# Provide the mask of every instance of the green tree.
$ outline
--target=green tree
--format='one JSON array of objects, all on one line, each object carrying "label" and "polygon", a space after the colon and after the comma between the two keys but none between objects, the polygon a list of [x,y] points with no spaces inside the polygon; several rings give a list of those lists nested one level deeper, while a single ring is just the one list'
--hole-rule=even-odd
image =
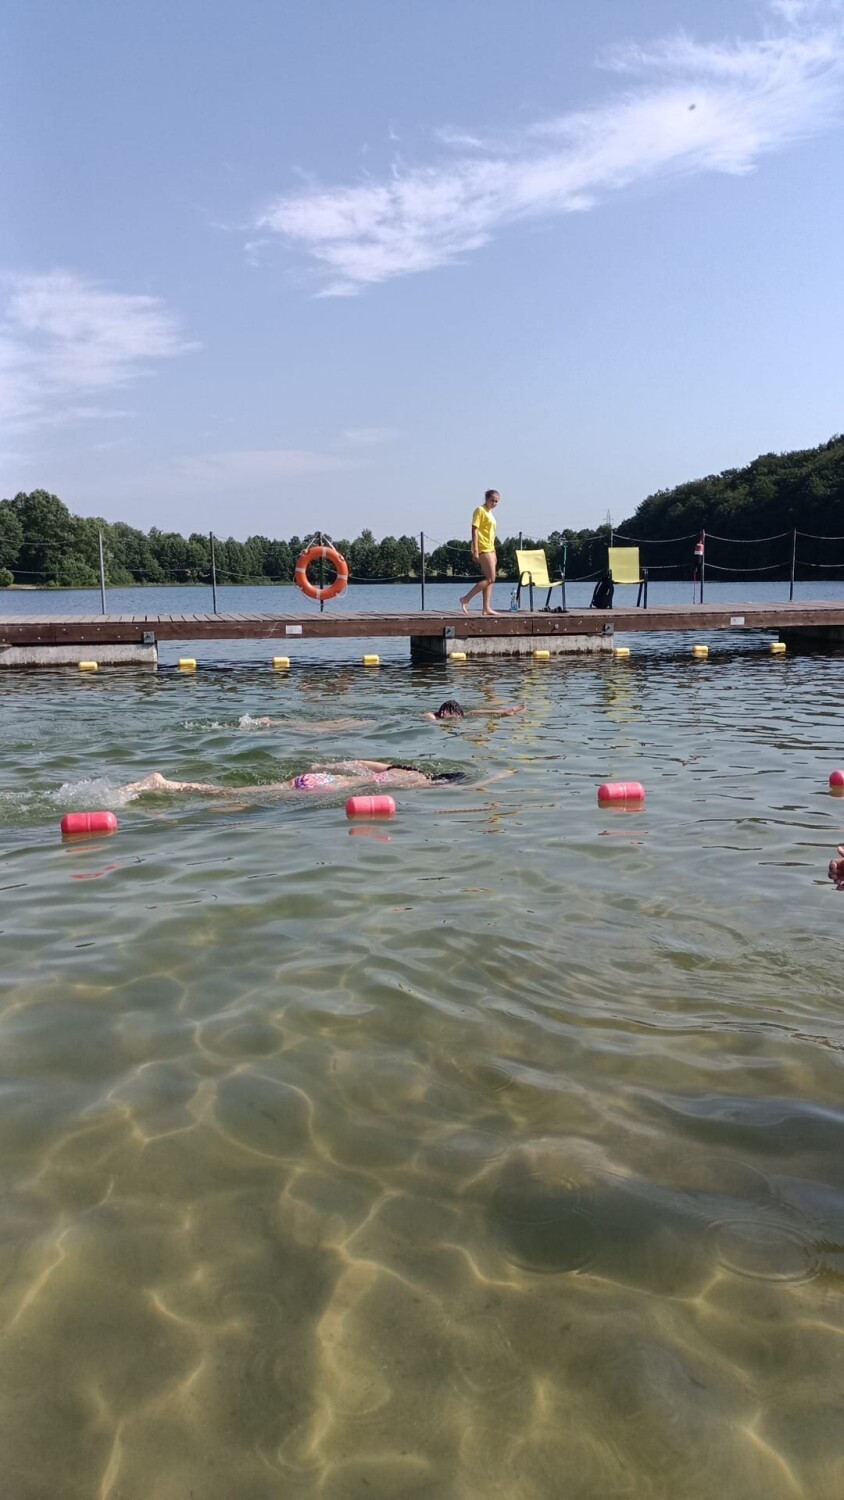
[{"label": "green tree", "polygon": [[20,549],[17,570],[23,580],[44,586],[56,582],[60,560],[71,551],[74,537],[73,519],[68,509],[58,497],[44,490],[36,490],[30,493],[19,492],[12,501],[12,506],[22,529],[23,539]]},{"label": "green tree", "polygon": [[371,530],[365,528],[356,540],[351,543],[350,552],[350,569],[354,577],[364,579],[377,577],[380,564],[380,549]]},{"label": "green tree", "polygon": [[60,559],[57,568],[56,584],[61,587],[80,588],[95,587],[99,581],[99,573],[76,553],[69,553]]},{"label": "green tree", "polygon": [[142,583],[162,581],[162,569],[155,556],[149,539],[145,533],[122,522],[116,522],[109,527],[108,546],[109,558],[113,558],[117,567],[125,572],[132,580]]},{"label": "green tree", "polygon": [[5,570],[13,570],[17,564],[24,535],[21,522],[12,502],[4,500],[0,502],[0,566]]}]

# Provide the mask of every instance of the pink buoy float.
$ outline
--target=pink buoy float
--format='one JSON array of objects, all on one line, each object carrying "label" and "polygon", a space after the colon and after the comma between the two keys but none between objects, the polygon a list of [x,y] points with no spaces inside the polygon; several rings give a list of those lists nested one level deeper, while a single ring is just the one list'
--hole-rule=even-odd
[{"label": "pink buoy float", "polygon": [[65,815],[61,821],[61,833],[64,838],[114,833],[118,828],[118,819],[112,811],[104,810],[72,812]]},{"label": "pink buoy float", "polygon": [[633,781],[611,782],[600,785],[598,791],[598,804],[617,804],[622,803],[645,802],[645,789],[641,783]]},{"label": "pink buoy float", "polygon": [[346,803],[346,814],[348,818],[393,818],[396,814],[396,803],[390,795],[358,795],[349,797]]},{"label": "pink buoy float", "polygon": [[829,784],[830,790],[837,794],[844,794],[844,769],[837,769],[832,771],[829,778]]}]

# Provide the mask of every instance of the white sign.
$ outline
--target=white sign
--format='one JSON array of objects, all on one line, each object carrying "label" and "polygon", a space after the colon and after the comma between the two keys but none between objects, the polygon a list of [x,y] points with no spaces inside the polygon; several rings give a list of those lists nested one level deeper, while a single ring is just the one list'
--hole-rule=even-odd
[{"label": "white sign", "polygon": [[302,636],[303,627],[300,625],[285,625],[285,636]]},{"label": "white sign", "polygon": [[730,622],[730,626],[743,626],[745,623],[745,616],[734,616],[736,617],[731,617]]}]

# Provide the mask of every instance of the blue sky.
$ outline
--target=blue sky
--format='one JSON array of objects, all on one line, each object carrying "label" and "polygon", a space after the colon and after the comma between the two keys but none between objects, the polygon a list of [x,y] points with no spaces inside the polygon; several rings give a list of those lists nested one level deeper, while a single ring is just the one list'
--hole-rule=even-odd
[{"label": "blue sky", "polygon": [[0,496],[46,486],[80,513],[221,535],[422,531],[457,536],[486,486],[501,489],[500,531],[537,533],[627,516],[647,493],[775,451],[817,444],[843,428],[844,8],[839,1],[527,0],[354,0],[147,0],[131,7],[105,0],[18,0],[7,7],[0,90]]}]

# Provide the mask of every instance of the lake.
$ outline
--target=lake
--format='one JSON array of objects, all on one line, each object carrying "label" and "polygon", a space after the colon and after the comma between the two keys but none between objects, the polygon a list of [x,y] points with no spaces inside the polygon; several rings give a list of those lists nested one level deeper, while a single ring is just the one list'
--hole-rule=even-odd
[{"label": "lake", "polygon": [[[825,872],[844,831],[844,801],[828,795],[829,771],[844,764],[841,655],[770,657],[767,636],[711,632],[709,659],[691,660],[689,636],[631,636],[629,661],[603,657],[411,666],[405,641],[380,641],[381,669],[362,668],[363,642],[292,643],[293,670],[273,675],[268,642],[198,643],[195,676],[170,670],[184,645],[162,648],[163,670],[16,672],[3,676],[0,739],[2,1326],[0,1429],[9,1500],[352,1500],[658,1500],[839,1499],[844,1489],[844,1132],[841,981],[844,902]],[[466,784],[397,791],[398,815],[391,824],[349,824],[340,794],[273,800],[260,786],[348,756],[468,773]],[[150,797],[127,803],[119,786],[152,771],[243,788],[242,798]],[[113,612],[210,610],[207,590],[110,590]],[[58,823],[68,808],[115,807],[121,826],[112,838],[62,844]],[[7,593],[2,612],[93,612],[99,595]],[[311,610],[292,589],[224,590],[220,610]],[[597,807],[599,782],[641,779],[648,799],[638,812]],[[354,609],[416,608],[417,589],[356,588]],[[707,587],[712,602],[788,597],[783,583]],[[421,712],[454,695],[478,713],[450,725],[423,721]],[[691,586],[663,585],[651,599],[686,602]],[[428,607],[449,607],[457,589],[430,586]],[[498,719],[495,707],[520,703],[525,714]]]}]

